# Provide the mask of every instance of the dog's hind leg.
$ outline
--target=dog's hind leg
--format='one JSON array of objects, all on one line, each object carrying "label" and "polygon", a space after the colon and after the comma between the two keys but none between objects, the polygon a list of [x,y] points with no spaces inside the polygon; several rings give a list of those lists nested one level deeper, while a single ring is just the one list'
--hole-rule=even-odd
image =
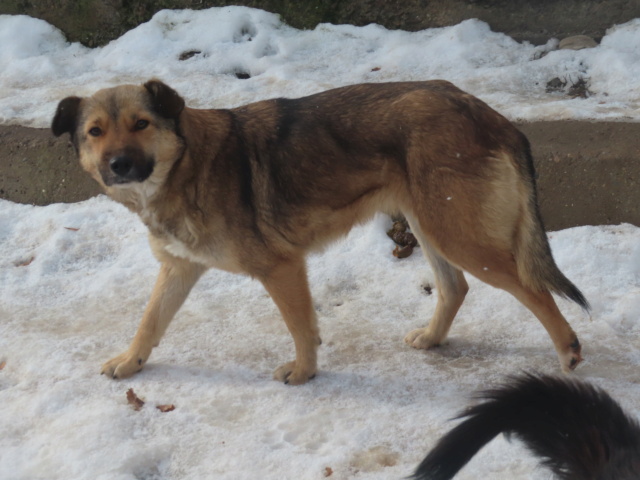
[{"label": "dog's hind leg", "polygon": [[158,345],[171,320],[183,303],[191,289],[205,270],[204,266],[171,256],[171,261],[162,262],[159,275],[137,331],[127,351],[105,363],[102,368],[102,373],[112,378],[126,378],[141,370],[150,355],[153,348]]},{"label": "dog's hind leg", "polygon": [[573,330],[559,310],[551,294],[548,289],[537,289],[525,285],[519,277],[514,256],[510,251],[485,244],[481,246],[474,242],[464,238],[460,238],[456,249],[449,246],[444,246],[444,254],[480,280],[490,285],[507,291],[515,297],[535,315],[547,331],[553,342],[563,371],[569,371],[574,369],[582,359],[580,353],[581,347],[577,337]]},{"label": "dog's hind leg", "polygon": [[445,339],[455,316],[463,302],[469,287],[462,271],[452,265],[434,250],[419,231],[412,227],[412,230],[418,239],[422,250],[430,262],[434,273],[438,298],[435,312],[427,327],[414,330],[408,333],[405,338],[405,342],[414,348],[425,349],[441,344]]},{"label": "dog's hind leg", "polygon": [[[520,278],[515,258],[509,247],[489,241],[489,237],[484,237],[482,242],[472,235],[457,235],[445,230],[442,238],[434,238],[432,245],[426,239],[427,234],[417,229],[419,222],[409,220],[413,231],[433,267],[439,296],[434,317],[426,328],[412,331],[404,338],[408,344],[417,348],[428,348],[443,341],[454,317],[463,300],[468,287],[458,267],[486,283],[509,292],[533,313],[543,325],[553,342],[563,371],[573,370],[581,360],[581,346],[575,333],[559,310],[548,288],[536,288],[525,284]],[[443,228],[438,233],[443,234]]]},{"label": "dog's hind leg", "polygon": [[577,336],[558,308],[552,294],[547,290],[536,290],[523,284],[516,273],[513,263],[506,260],[500,269],[495,262],[492,267],[485,267],[481,270],[472,271],[471,273],[486,283],[505,290],[512,294],[536,316],[546,330],[553,342],[563,371],[568,372],[574,369],[582,360],[580,343]]},{"label": "dog's hind leg", "polygon": [[320,343],[317,321],[309,289],[304,258],[300,258],[286,261],[278,265],[260,280],[277,306],[294,340],[296,355],[295,360],[287,363],[276,369],[274,373],[274,379],[293,385],[303,384],[315,376],[317,367],[317,348]]}]

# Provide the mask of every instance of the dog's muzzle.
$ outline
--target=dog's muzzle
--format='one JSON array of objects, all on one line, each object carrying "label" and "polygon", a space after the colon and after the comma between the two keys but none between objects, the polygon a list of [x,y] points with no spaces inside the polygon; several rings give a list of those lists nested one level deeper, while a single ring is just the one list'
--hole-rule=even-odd
[{"label": "dog's muzzle", "polygon": [[152,174],[155,163],[153,159],[145,158],[138,155],[134,155],[126,153],[112,155],[107,164],[101,170],[101,174],[104,184],[109,186],[134,182],[143,182]]}]

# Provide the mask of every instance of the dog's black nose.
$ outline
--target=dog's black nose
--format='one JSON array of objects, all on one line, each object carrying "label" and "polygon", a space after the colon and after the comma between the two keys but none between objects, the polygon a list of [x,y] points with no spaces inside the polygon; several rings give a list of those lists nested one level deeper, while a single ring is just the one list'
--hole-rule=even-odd
[{"label": "dog's black nose", "polygon": [[125,177],[131,172],[133,165],[133,161],[130,157],[125,155],[112,157],[109,163],[110,167],[113,172],[117,175],[121,177]]}]

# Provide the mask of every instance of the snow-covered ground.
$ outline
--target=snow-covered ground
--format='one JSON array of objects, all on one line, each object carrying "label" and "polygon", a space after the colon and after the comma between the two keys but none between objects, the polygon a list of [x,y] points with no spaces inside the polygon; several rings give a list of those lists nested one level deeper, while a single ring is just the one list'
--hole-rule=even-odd
[{"label": "snow-covered ground", "polygon": [[[273,304],[257,281],[212,270],[199,282],[143,372],[128,380],[114,381],[98,375],[101,363],[128,347],[159,269],[147,246],[145,229],[134,215],[102,196],[77,204],[33,207],[0,200],[0,479],[313,479],[399,479],[409,475],[476,389],[488,387],[521,370],[559,373],[553,346],[542,327],[527,310],[508,295],[470,278],[471,291],[455,322],[447,345],[432,351],[416,351],[403,344],[404,333],[428,322],[437,298],[424,290],[433,277],[419,250],[403,261],[391,256],[392,244],[384,232],[390,221],[382,215],[309,261],[309,273],[324,342],[319,352],[319,377],[303,387],[289,387],[271,380],[272,369],[293,357],[293,343]],[[204,11],[166,11],[103,48],[91,50],[66,42],[61,33],[46,23],[26,17],[0,16],[0,122],[47,126],[59,100],[69,94],[85,95],[105,86],[160,77],[184,95],[191,106],[231,106],[276,95],[297,96],[348,83],[445,78],[474,93],[513,119],[639,119],[640,111],[640,20],[612,29],[595,50],[551,51],[555,40],[542,47],[520,44],[476,21],[414,33],[367,27],[322,25],[312,31],[299,31],[281,24],[276,16],[257,10],[231,7]],[[640,229],[630,225],[576,228],[550,234],[553,252],[562,270],[583,290],[594,308],[590,319],[574,304],[558,302],[583,343],[585,361],[574,374],[607,389],[627,410],[640,417]],[[459,479],[545,479],[550,477],[520,445],[498,437],[461,472]],[[589,78],[593,96],[586,100],[545,93],[546,81],[555,78]],[[130,387],[147,402],[139,412],[128,405],[124,394]],[[176,410],[162,414],[155,405],[174,404]],[[189,50],[201,52],[184,61],[177,58]],[[236,79],[237,71],[251,74],[249,79]]]},{"label": "snow-covered ground", "polygon": [[[576,118],[639,119],[640,113],[640,19],[610,29],[597,48],[577,51],[554,50],[559,40],[551,38],[545,46],[521,44],[502,34],[492,32],[487,24],[477,20],[468,20],[456,26],[415,32],[390,31],[376,25],[364,27],[324,24],[311,31],[300,31],[282,24],[277,15],[238,6],[196,12],[188,10],[159,12],[152,19],[102,48],[88,49],[77,43],[69,44],[60,31],[43,21],[24,16],[0,16],[0,121],[46,127],[57,102],[67,94],[87,95],[102,87],[158,77],[169,83],[187,98],[190,105],[196,107],[227,107],[275,96],[300,96],[351,83],[445,78],[481,98],[512,119],[530,120]],[[550,95],[545,92],[547,82],[556,77],[570,84],[585,79],[594,95],[588,99],[574,100],[560,93]],[[236,73],[250,74],[251,78],[239,82]],[[194,55],[184,61],[179,58],[189,52]]]}]

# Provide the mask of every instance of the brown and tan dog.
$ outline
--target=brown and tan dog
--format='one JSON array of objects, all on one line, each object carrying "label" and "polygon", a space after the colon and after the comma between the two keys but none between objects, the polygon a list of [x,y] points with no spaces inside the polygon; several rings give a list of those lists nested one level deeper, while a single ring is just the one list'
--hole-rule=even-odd
[{"label": "brown and tan dog", "polygon": [[271,99],[228,110],[187,109],[182,98],[171,88],[156,79],[139,86],[127,85],[101,90],[89,98],[68,97],[60,102],[51,127],[56,136],[69,132],[84,169],[103,186],[108,195],[137,213],[150,230],[150,245],[161,264],[159,277],[130,349],[104,364],[102,372],[117,379],[139,372],[198,278],[210,266],[259,278],[278,307],[294,339],[296,358],[275,370],[274,378],[290,384],[303,384],[317,373],[316,352],[320,339],[305,270],[305,254],[347,233],[354,224],[368,220],[376,212],[403,212],[433,268],[439,298],[429,326],[410,332],[404,340],[413,347],[427,349],[443,342],[468,289],[463,270],[489,284],[508,291],[533,312],[551,336],[563,370],[571,370],[581,361],[579,340],[556,306],[551,291],[589,308],[584,296],[555,266],[537,208],[533,167],[528,140],[506,119],[476,98],[443,81],[353,85],[298,99]]}]

